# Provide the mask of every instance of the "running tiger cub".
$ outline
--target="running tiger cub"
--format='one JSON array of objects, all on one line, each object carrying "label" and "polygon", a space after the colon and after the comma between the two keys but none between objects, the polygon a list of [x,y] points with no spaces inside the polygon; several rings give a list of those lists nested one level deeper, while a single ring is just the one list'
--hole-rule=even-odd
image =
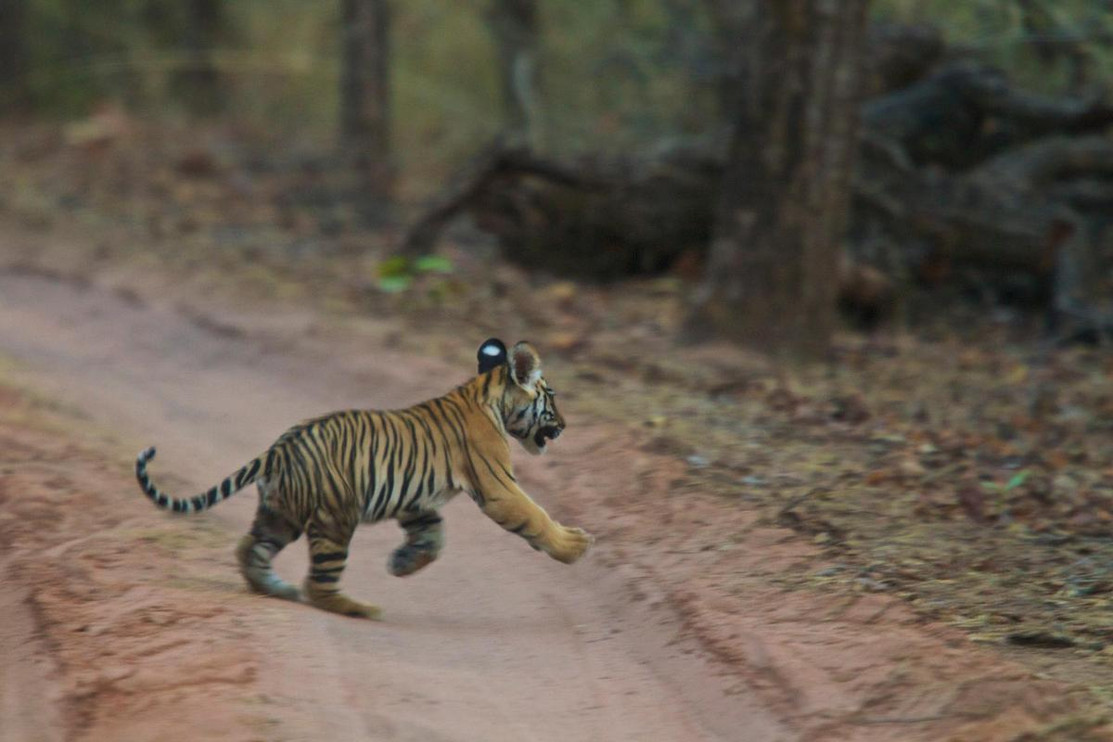
[{"label": "running tiger cub", "polygon": [[557,438],[566,425],[554,402],[555,393],[543,379],[539,355],[528,342],[519,342],[509,351],[494,337],[478,348],[479,375],[445,395],[400,411],[342,411],[304,422],[286,431],[268,450],[209,490],[192,498],[176,499],[157,489],[147,473],[147,463],[156,455],[153,446],[139,454],[135,474],[144,493],[161,508],[184,514],[205,510],[255,481],[261,497],[253,525],[235,549],[241,571],[252,591],[298,601],[300,590],[278,578],[271,568],[272,559],[285,546],[307,532],[311,565],[303,587],[308,602],[322,609],[351,616],[378,618],[379,608],[353,600],[342,593],[338,585],[356,525],[394,518],[406,532],[405,542],[390,555],[387,570],[396,577],[409,575],[435,561],[443,545],[443,528],[438,509],[460,492],[467,492],[489,518],[560,562],[571,563],[580,558],[594,541],[586,531],[557,523],[520,488],[512,471],[507,435],[516,438],[531,455],[544,452],[548,440]]}]

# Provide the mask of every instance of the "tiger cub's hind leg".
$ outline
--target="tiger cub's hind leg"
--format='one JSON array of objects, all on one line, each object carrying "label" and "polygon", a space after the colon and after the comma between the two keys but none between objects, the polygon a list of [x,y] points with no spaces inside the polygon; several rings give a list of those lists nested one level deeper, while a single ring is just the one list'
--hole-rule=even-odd
[{"label": "tiger cub's hind leg", "polygon": [[309,540],[311,567],[309,575],[305,578],[304,586],[307,599],[313,605],[324,610],[349,616],[373,619],[379,618],[381,612],[378,607],[353,600],[342,593],[338,584],[346,564],[349,542],[355,527],[347,528],[342,536],[334,533],[335,528],[325,526],[315,520],[310,522],[306,532]]},{"label": "tiger cub's hind leg", "polygon": [[387,567],[390,574],[401,577],[412,574],[433,562],[437,557],[444,543],[443,521],[440,515],[433,511],[418,513],[405,519],[399,519],[401,527],[406,531],[406,542],[392,552]]},{"label": "tiger cub's hind leg", "polygon": [[300,598],[299,588],[282,580],[272,570],[272,560],[279,551],[300,536],[300,530],[263,504],[259,505],[251,531],[239,541],[236,553],[241,572],[252,590],[259,593],[297,602]]}]

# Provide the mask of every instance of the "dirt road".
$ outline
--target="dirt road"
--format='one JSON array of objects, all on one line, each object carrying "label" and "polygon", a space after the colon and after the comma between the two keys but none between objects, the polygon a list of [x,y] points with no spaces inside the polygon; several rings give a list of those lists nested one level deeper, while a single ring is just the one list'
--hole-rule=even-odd
[{"label": "dirt road", "polygon": [[[672,613],[631,597],[621,571],[608,568],[606,543],[583,563],[567,568],[530,550],[489,522],[463,497],[446,510],[448,545],[441,561],[416,577],[400,580],[385,573],[385,558],[402,533],[389,522],[358,533],[345,579],[351,594],[382,606],[385,620],[373,624],[245,594],[232,563],[231,548],[250,520],[255,494],[246,492],[188,524],[173,520],[185,536],[174,545],[177,575],[189,593],[189,619],[169,619],[163,631],[188,652],[159,650],[144,654],[147,677],[172,678],[204,666],[206,683],[160,690],[143,701],[144,686],[127,666],[99,682],[122,687],[129,676],[132,713],[122,719],[105,709],[86,713],[78,725],[63,723],[66,688],[40,693],[57,674],[27,661],[0,674],[1,709],[36,708],[38,720],[0,722],[0,739],[166,739],[167,725],[191,723],[182,708],[207,717],[209,733],[225,739],[544,740],[779,740],[797,738],[686,637]],[[179,495],[208,486],[266,446],[284,427],[301,418],[339,407],[398,407],[436,395],[470,372],[371,348],[337,348],[314,334],[311,320],[300,316],[245,315],[226,326],[105,290],[32,275],[0,274],[0,353],[16,361],[35,387],[132,448],[155,442],[161,452],[151,471]],[[593,529],[591,509],[562,510],[561,493],[567,473],[608,462],[590,459],[601,430],[577,429],[575,419],[553,455],[540,459],[517,458],[527,485],[565,520]],[[98,568],[121,587],[115,610],[121,616],[159,608],[151,594],[128,585],[152,541],[136,538]],[[171,521],[173,516],[154,513],[129,480],[106,478],[128,493],[104,502],[104,508],[135,508],[118,516]],[[9,626],[0,643],[23,648],[34,617],[10,599],[2,606]],[[301,541],[280,556],[278,572],[299,581],[306,565]],[[96,499],[83,521],[95,528]],[[70,544],[84,536],[71,531]]]}]

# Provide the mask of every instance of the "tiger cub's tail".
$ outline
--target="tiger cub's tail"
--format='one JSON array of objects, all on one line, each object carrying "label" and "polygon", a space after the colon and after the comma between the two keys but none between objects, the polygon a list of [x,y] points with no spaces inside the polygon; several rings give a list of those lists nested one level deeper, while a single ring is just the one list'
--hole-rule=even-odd
[{"label": "tiger cub's tail", "polygon": [[136,463],[136,477],[143,492],[160,508],[182,513],[203,511],[220,502],[254,481],[258,477],[264,460],[263,456],[258,457],[247,463],[240,469],[206,492],[190,498],[175,498],[159,490],[152,482],[147,472],[147,463],[156,456],[155,447],[149,447],[138,455]]}]

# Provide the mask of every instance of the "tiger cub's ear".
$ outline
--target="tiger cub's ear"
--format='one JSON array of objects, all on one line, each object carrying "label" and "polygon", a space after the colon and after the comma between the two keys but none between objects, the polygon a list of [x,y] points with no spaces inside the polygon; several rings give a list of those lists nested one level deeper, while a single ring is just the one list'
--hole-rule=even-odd
[{"label": "tiger cub's ear", "polygon": [[525,341],[520,341],[511,349],[509,358],[511,371],[515,382],[520,386],[527,389],[533,387],[541,377],[541,361],[538,354],[531,344]]},{"label": "tiger cub's ear", "polygon": [[507,362],[507,351],[505,345],[498,338],[490,338],[481,344],[477,352],[478,369],[478,373],[481,374]]}]

